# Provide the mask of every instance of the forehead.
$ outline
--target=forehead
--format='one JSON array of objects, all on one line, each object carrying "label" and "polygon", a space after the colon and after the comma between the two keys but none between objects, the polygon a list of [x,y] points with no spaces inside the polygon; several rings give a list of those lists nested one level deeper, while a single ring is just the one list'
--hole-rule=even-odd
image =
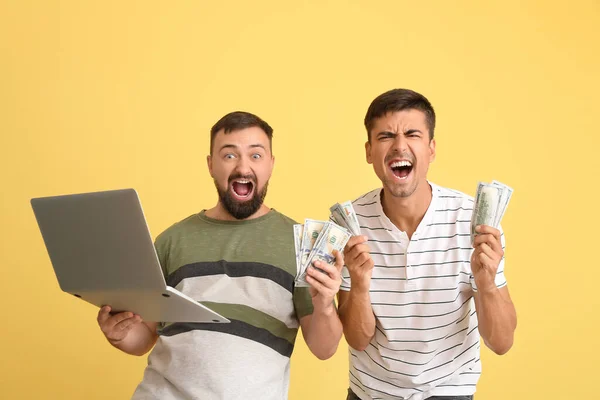
[{"label": "forehead", "polygon": [[250,147],[256,145],[261,145],[267,149],[269,149],[269,139],[266,133],[260,127],[250,127],[225,133],[223,129],[218,132],[215,136],[213,142],[214,149],[218,151],[224,146],[234,146],[242,148]]},{"label": "forehead", "polygon": [[416,109],[409,109],[407,110],[395,111],[387,113],[381,117],[374,120],[373,127],[370,133],[378,133],[384,131],[396,132],[403,131],[410,129],[419,129],[424,133],[428,132],[425,113]]}]

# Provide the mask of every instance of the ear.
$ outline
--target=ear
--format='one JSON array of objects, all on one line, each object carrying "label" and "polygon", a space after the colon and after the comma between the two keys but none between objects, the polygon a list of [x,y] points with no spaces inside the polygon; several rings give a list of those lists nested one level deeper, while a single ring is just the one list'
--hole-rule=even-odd
[{"label": "ear", "polygon": [[365,144],[366,160],[368,164],[372,164],[371,149],[371,144],[368,140]]},{"label": "ear", "polygon": [[211,176],[212,177],[213,177],[212,164],[212,157],[213,156],[209,155],[207,157],[207,164],[209,172]]},{"label": "ear", "polygon": [[432,139],[429,144],[430,155],[429,160],[430,158],[429,162],[431,163],[435,160],[436,152],[436,143],[435,139]]},{"label": "ear", "polygon": [[275,157],[272,155],[271,154],[270,161],[270,171],[269,169],[268,179],[270,179],[272,175],[275,162]]}]

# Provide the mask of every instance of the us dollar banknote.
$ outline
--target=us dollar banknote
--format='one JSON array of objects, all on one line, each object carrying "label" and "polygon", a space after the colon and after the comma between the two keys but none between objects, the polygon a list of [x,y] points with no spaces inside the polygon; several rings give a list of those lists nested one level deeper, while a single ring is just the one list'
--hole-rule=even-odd
[{"label": "us dollar banknote", "polygon": [[470,228],[471,244],[473,244],[476,235],[475,228],[479,225],[485,225],[498,228],[512,195],[513,189],[496,180],[490,183],[479,182],[474,201],[473,211],[470,224]]},{"label": "us dollar banknote", "polygon": [[361,234],[359,221],[354,210],[351,202],[348,201],[341,204],[337,203],[330,207],[331,216],[330,220],[343,227],[350,231],[353,236],[356,236]]},{"label": "us dollar banknote", "polygon": [[319,234],[309,255],[305,261],[300,266],[300,271],[296,280],[296,286],[309,286],[306,281],[307,269],[316,261],[321,261],[329,264],[333,264],[335,260],[334,251],[342,252],[349,239],[352,235],[348,230],[332,222],[327,222]]}]

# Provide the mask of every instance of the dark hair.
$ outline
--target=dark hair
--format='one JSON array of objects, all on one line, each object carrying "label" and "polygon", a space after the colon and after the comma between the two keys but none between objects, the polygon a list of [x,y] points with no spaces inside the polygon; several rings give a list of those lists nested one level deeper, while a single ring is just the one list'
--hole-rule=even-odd
[{"label": "dark hair", "polygon": [[375,120],[382,117],[389,112],[395,112],[405,110],[415,109],[424,112],[426,119],[426,123],[428,127],[430,140],[434,139],[435,119],[435,113],[431,104],[427,98],[417,92],[407,89],[393,89],[380,95],[372,101],[367,111],[364,122],[367,132],[369,142],[370,140],[370,132],[373,127]]},{"label": "dark hair", "polygon": [[248,112],[236,111],[223,116],[211,129],[210,152],[212,153],[214,138],[219,131],[223,130],[225,134],[242,129],[253,127],[257,127],[263,130],[269,139],[269,143],[271,146],[273,134],[273,130],[269,124],[257,116]]}]

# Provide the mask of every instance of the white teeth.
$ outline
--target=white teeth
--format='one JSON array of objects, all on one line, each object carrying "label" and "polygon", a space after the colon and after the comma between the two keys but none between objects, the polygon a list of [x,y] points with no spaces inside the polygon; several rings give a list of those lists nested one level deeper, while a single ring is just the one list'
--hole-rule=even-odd
[{"label": "white teeth", "polygon": [[251,182],[248,180],[243,179],[241,180],[236,180],[235,182],[242,184],[246,184]]},{"label": "white teeth", "polygon": [[391,168],[407,167],[411,167],[412,165],[412,163],[408,161],[404,160],[400,161],[398,161],[391,164]]}]

